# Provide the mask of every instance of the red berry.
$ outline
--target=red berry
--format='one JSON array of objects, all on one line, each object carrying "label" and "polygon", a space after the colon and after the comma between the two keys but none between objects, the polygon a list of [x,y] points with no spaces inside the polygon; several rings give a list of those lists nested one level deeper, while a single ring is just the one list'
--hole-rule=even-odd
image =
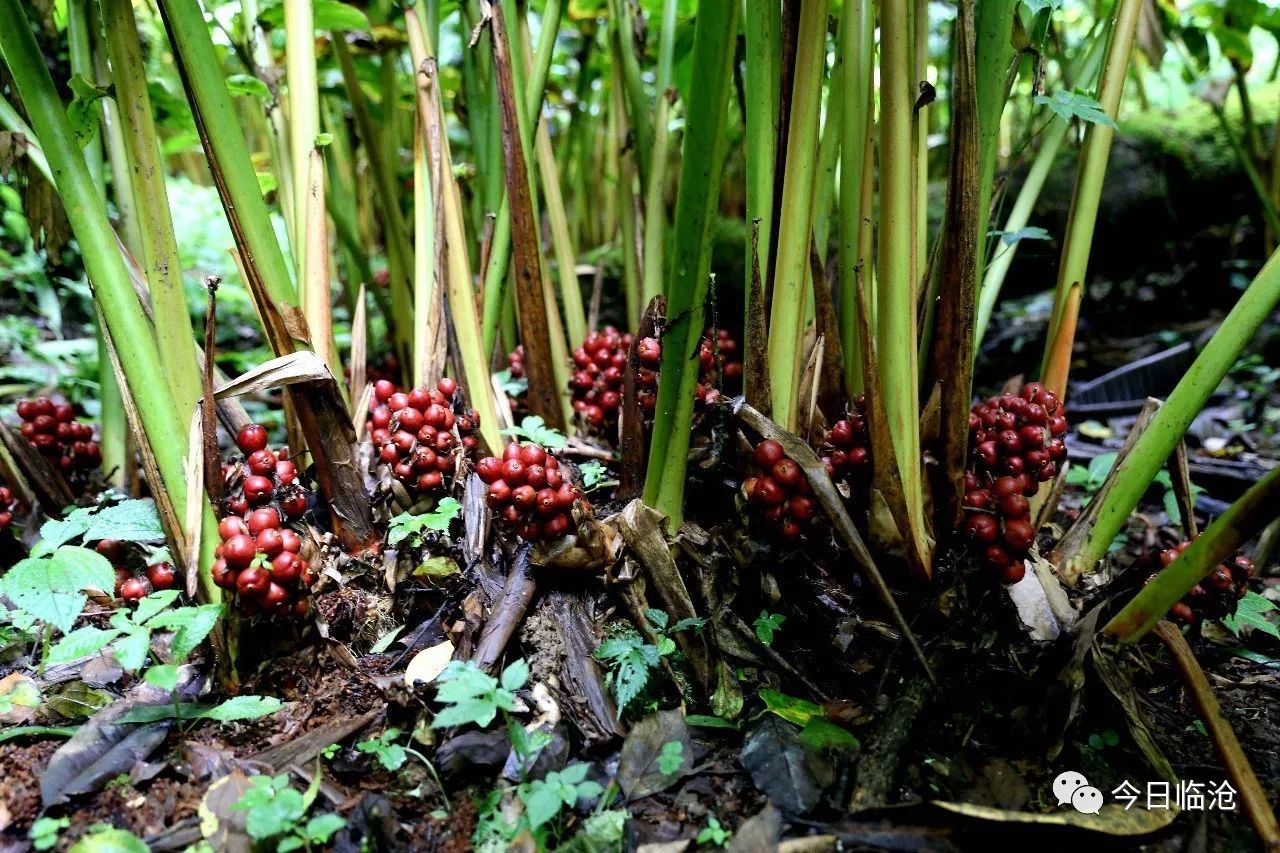
[{"label": "red berry", "polygon": [[503,479],[509,484],[513,486],[518,485],[523,483],[525,479],[525,473],[524,464],[518,459],[508,459],[503,463],[502,470]]},{"label": "red berry", "polygon": [[224,559],[216,559],[211,568],[211,576],[214,583],[219,587],[225,589],[230,589],[234,587],[238,573],[234,570],[229,568]]},{"label": "red berry", "polygon": [[270,558],[274,558],[284,550],[284,538],[281,530],[275,527],[270,527],[259,532],[256,537],[256,546],[258,550],[265,554]]},{"label": "red berry", "polygon": [[437,384],[437,390],[448,399],[452,399],[458,390],[458,384],[456,380],[449,377],[441,379]]},{"label": "red berry", "polygon": [[174,586],[176,579],[175,567],[169,562],[158,562],[147,567],[147,577],[151,585],[158,590],[167,590]]},{"label": "red berry", "polygon": [[285,588],[271,581],[262,597],[263,604],[267,609],[272,610],[283,608],[289,601],[289,593]]},{"label": "red berry", "polygon": [[272,579],[278,583],[285,584],[291,584],[299,578],[303,562],[297,555],[289,551],[282,551],[271,560],[269,573]]},{"label": "red berry", "polygon": [[394,384],[388,380],[383,379],[377,381],[374,386],[374,392],[377,399],[381,402],[385,403],[396,392],[396,388]]},{"label": "red berry", "polygon": [[974,513],[967,516],[965,523],[965,535],[974,542],[985,543],[993,542],[999,534],[999,524],[993,516],[983,513]]},{"label": "red berry", "polygon": [[279,528],[281,521],[278,511],[272,507],[261,507],[252,511],[247,517],[245,521],[247,532],[255,536],[260,535],[263,531],[273,528]]},{"label": "red berry", "polygon": [[282,528],[281,533],[284,550],[294,553],[298,553],[301,548],[301,540],[297,533],[288,528]]},{"label": "red berry", "polygon": [[546,451],[538,445],[530,443],[522,446],[519,451],[519,461],[528,466],[538,465],[542,467],[547,457]]},{"label": "red berry", "polygon": [[1004,541],[1014,552],[1023,553],[1029,550],[1035,540],[1035,530],[1029,521],[1019,518],[1005,520]]},{"label": "red berry", "polygon": [[755,447],[755,458],[757,465],[766,470],[770,469],[785,457],[785,452],[781,444],[774,440],[764,440]]},{"label": "red berry", "polygon": [[486,457],[477,461],[475,469],[476,473],[484,483],[491,484],[502,477],[502,462],[494,457]]},{"label": "red berry", "polygon": [[772,477],[764,476],[759,479],[755,491],[758,501],[766,506],[775,507],[780,505],[786,496],[782,487]]},{"label": "red berry", "polygon": [[265,448],[252,452],[247,459],[247,466],[252,474],[266,477],[275,473],[277,457],[271,450]]},{"label": "red berry", "polygon": [[786,488],[794,488],[804,476],[800,467],[795,461],[788,458],[783,458],[772,467],[773,478]]},{"label": "red berry", "polygon": [[236,439],[236,443],[242,453],[247,455],[267,447],[268,437],[266,428],[259,424],[248,424],[241,428]]},{"label": "red berry", "polygon": [[1001,500],[1000,507],[1001,513],[1007,518],[1012,519],[1023,518],[1029,515],[1030,505],[1026,497],[1020,494],[1012,494]]},{"label": "red berry", "polygon": [[236,583],[237,590],[241,595],[254,597],[258,597],[265,593],[271,582],[271,576],[264,568],[251,567],[240,571]]},{"label": "red berry", "polygon": [[490,507],[494,509],[500,509],[510,501],[512,492],[511,488],[506,481],[500,479],[490,484],[487,491],[487,502]]},{"label": "red berry", "polygon": [[146,596],[149,592],[147,582],[140,578],[130,578],[122,583],[120,587],[120,597],[129,602],[137,602]]},{"label": "red berry", "polygon": [[252,505],[262,504],[271,499],[274,493],[274,484],[266,477],[255,475],[250,475],[244,479],[243,489],[245,497]]},{"label": "red berry", "polygon": [[223,542],[222,547],[222,556],[230,567],[240,569],[248,566],[252,561],[256,553],[256,541],[248,535],[238,534]]}]

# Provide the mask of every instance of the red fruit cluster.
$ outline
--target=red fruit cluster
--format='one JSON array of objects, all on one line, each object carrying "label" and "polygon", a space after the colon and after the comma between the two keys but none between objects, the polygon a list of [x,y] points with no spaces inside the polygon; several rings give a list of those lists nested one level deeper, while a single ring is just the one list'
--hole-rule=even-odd
[{"label": "red fruit cluster", "polygon": [[621,407],[628,354],[632,343],[632,336],[608,325],[603,332],[592,331],[572,355],[575,369],[570,381],[573,409],[580,413],[589,427],[594,428],[616,425]]},{"label": "red fruit cluster", "polygon": [[965,478],[963,531],[978,550],[983,565],[1007,585],[1020,581],[1025,573],[1024,559],[1034,543],[1036,530],[1030,517],[1030,498],[1036,494],[1041,483],[1053,479],[1067,452],[1063,437],[1068,428],[1064,407],[1057,396],[1035,381],[1026,385],[1018,395],[1000,395],[973,406],[969,420],[971,459]]},{"label": "red fruit cluster", "polygon": [[[508,372],[511,379],[520,380],[527,379],[525,364],[525,352],[523,344],[517,346],[508,356]],[[527,391],[522,391],[515,396],[508,396],[509,403],[515,415],[527,414]]]},{"label": "red fruit cluster", "polygon": [[45,396],[34,399],[23,399],[17,405],[17,412],[22,421],[20,433],[66,475],[94,469],[100,465],[102,460],[100,446],[93,438],[93,427],[76,420],[73,407],[68,403],[55,403]]},{"label": "red fruit cluster", "polygon": [[[1169,617],[1183,625],[1193,625],[1203,619],[1217,619],[1234,613],[1238,602],[1248,592],[1248,582],[1254,572],[1254,564],[1248,557],[1238,554],[1215,568],[1169,609]],[[1161,568],[1166,567],[1191,545],[1189,539],[1160,553]],[[1148,578],[1147,583],[1156,578],[1154,573]]]},{"label": "red fruit cluster", "polygon": [[16,501],[12,492],[7,486],[0,485],[0,533],[3,533],[11,527],[14,517],[14,512],[16,508]]},{"label": "red fruit cluster", "polygon": [[476,463],[476,473],[487,486],[486,502],[506,526],[527,541],[555,539],[571,532],[574,526],[570,512],[575,502],[581,499],[588,510],[590,506],[582,497],[582,492],[563,475],[557,459],[535,443],[509,443],[504,449],[502,458],[484,457]]},{"label": "red fruit cluster", "polygon": [[215,553],[217,558],[212,566],[212,579],[219,587],[235,593],[241,610],[250,615],[264,613],[303,616],[307,613],[309,588],[317,579],[307,560],[299,556],[302,541],[295,531],[283,526],[279,512],[274,507],[259,507],[244,517],[230,515],[219,522],[219,533],[222,540]]},{"label": "red fruit cluster", "polygon": [[421,495],[441,493],[450,485],[460,452],[470,454],[478,445],[479,414],[473,409],[459,414],[454,411],[458,385],[453,378],[443,378],[433,389],[419,388],[407,393],[400,392],[390,381],[380,380],[374,387],[377,404],[370,413],[369,426],[371,440],[378,449],[380,461],[390,466],[393,474],[411,492]]},{"label": "red fruit cluster", "polygon": [[[738,344],[726,329],[714,330],[715,337],[713,343],[712,330],[707,330],[700,341],[699,354],[699,379],[695,391],[696,404],[703,406],[715,403],[720,396],[719,385],[716,369],[718,355],[722,365],[722,377],[726,386],[735,386],[742,378],[742,362],[737,358]],[[637,344],[637,354],[640,365],[637,375],[637,401],[646,415],[656,409],[658,378],[657,370],[660,365],[662,352],[660,342],[655,338],[642,338]]]},{"label": "red fruit cluster", "polygon": [[781,444],[773,440],[763,440],[754,449],[754,463],[759,472],[744,482],[744,492],[749,504],[757,508],[784,539],[794,539],[813,523],[819,514],[818,504],[810,494],[810,485],[800,465],[787,456]]},{"label": "red fruit cluster", "polygon": [[137,574],[127,566],[128,558],[127,548],[124,542],[112,539],[103,539],[96,544],[95,550],[112,564],[116,576],[115,595],[128,603],[135,603],[153,592],[171,589],[177,585],[176,568],[170,562],[159,562],[148,565],[142,574]]},{"label": "red fruit cluster", "polygon": [[229,514],[244,517],[255,507],[276,506],[286,518],[295,519],[305,513],[308,507],[308,492],[300,483],[295,464],[269,448],[267,429],[259,424],[248,424],[239,431],[235,442],[244,456],[243,467],[236,461],[223,466],[226,489],[225,505]]},{"label": "red fruit cluster", "polygon": [[832,480],[848,479],[867,469],[870,458],[869,436],[866,414],[866,395],[859,395],[854,401],[852,410],[847,417],[834,423],[825,438],[821,458]]}]

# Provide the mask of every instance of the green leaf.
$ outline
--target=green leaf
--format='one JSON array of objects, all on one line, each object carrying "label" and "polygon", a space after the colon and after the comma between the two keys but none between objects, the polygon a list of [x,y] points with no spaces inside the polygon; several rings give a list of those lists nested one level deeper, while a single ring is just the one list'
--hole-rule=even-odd
[{"label": "green leaf", "polygon": [[256,97],[265,102],[270,102],[272,98],[270,90],[266,83],[257,77],[247,74],[233,74],[226,77],[226,85],[229,93],[233,96],[251,96]]},{"label": "green leaf", "polygon": [[1261,631],[1273,637],[1280,638],[1280,630],[1266,616],[1277,609],[1275,603],[1255,592],[1249,590],[1238,603],[1235,615],[1223,618],[1222,623],[1238,637],[1243,629],[1247,627]]},{"label": "green leaf", "polygon": [[804,726],[813,718],[823,716],[822,708],[815,703],[795,697],[789,696],[770,689],[761,689],[759,695],[769,711],[782,718],[797,725]]},{"label": "green leaf", "polygon": [[771,646],[774,640],[774,634],[779,630],[786,617],[782,614],[772,614],[767,611],[762,610],[754,625],[757,638],[766,646]]},{"label": "green leaf", "polygon": [[664,743],[657,760],[658,771],[665,775],[673,775],[679,771],[683,763],[683,744],[679,741],[671,741]]},{"label": "green leaf", "polygon": [[284,707],[284,703],[275,698],[252,695],[245,695],[232,698],[214,706],[192,703],[184,703],[175,708],[172,704],[138,707],[122,716],[117,722],[121,724],[147,723],[178,717],[185,719],[208,719],[225,722],[254,719],[272,714]]},{"label": "green leaf", "polygon": [[[312,5],[314,29],[319,30],[368,30],[372,29],[369,19],[360,10],[336,0],[313,0]],[[273,29],[282,27],[284,23],[284,12],[282,3],[277,2],[264,7],[258,17],[258,21],[265,29]]]},{"label": "green leaf", "polygon": [[649,608],[645,610],[645,616],[657,631],[665,631],[669,623],[669,617],[667,613],[659,609],[653,608]]},{"label": "green leaf", "polygon": [[115,580],[114,569],[106,558],[92,550],[75,546],[62,546],[48,556],[27,558],[18,562],[0,580],[0,592],[19,608],[66,633],[70,630],[88,600],[82,590],[93,589],[106,592],[113,589]]},{"label": "green leaf", "polygon": [[1028,11],[1034,18],[1037,14],[1048,9],[1051,13],[1063,7],[1063,0],[1022,0],[1023,4],[1027,7]]},{"label": "green leaf", "polygon": [[432,722],[432,728],[445,728],[473,723],[481,727],[487,727],[497,715],[497,708],[494,703],[474,698],[460,700],[437,713]]},{"label": "green leaf", "polygon": [[512,378],[510,369],[506,369],[495,374],[504,393],[509,397],[516,398],[526,393],[528,388],[528,382],[526,378]]},{"label": "green leaf", "polygon": [[84,836],[69,848],[68,853],[149,853],[148,846],[131,833],[125,830],[108,827],[94,831]]},{"label": "green leaf", "polygon": [[101,650],[120,634],[119,630],[106,630],[91,626],[84,626],[69,633],[51,648],[45,663],[49,665],[72,661]]},{"label": "green leaf", "polygon": [[394,628],[382,635],[370,648],[370,654],[380,654],[386,651],[404,629],[406,626],[402,625]]},{"label": "green leaf", "polygon": [[144,666],[147,660],[150,644],[150,631],[144,628],[131,630],[114,642],[113,647],[117,661],[124,670],[133,672]]},{"label": "green leaf", "polygon": [[525,659],[521,658],[514,661],[505,668],[501,676],[501,684],[504,689],[514,692],[522,688],[528,679],[529,667]]},{"label": "green leaf", "polygon": [[388,545],[396,545],[414,536],[414,543],[419,542],[423,531],[430,531],[440,534],[446,534],[452,521],[460,515],[461,503],[451,497],[444,497],[431,512],[419,515],[404,512],[391,520],[388,535]]},{"label": "green leaf", "polygon": [[512,427],[501,430],[501,434],[505,436],[513,436],[533,442],[548,450],[564,448],[567,444],[567,438],[559,432],[546,426],[544,419],[539,416],[533,415],[524,417],[519,427]]},{"label": "green leaf", "polygon": [[800,734],[800,740],[809,747],[820,750],[847,751],[857,750],[861,745],[857,738],[843,728],[821,717],[814,716],[809,719]]},{"label": "green leaf", "polygon": [[107,539],[143,543],[161,542],[166,538],[152,499],[134,499],[103,508],[89,517],[88,527],[83,536],[85,542]]},{"label": "green leaf", "polygon": [[336,814],[328,813],[310,818],[305,827],[304,833],[311,843],[321,844],[325,843],[339,830],[345,825],[345,819]]},{"label": "green leaf", "polygon": [[172,691],[176,686],[179,678],[180,666],[173,664],[158,664],[146,670],[143,677],[146,682],[167,691]]},{"label": "green leaf", "polygon": [[1011,246],[1023,240],[1051,240],[1051,233],[1041,227],[1029,226],[1011,232],[1005,231],[996,232],[1004,245]]},{"label": "green leaf", "polygon": [[99,124],[99,114],[97,102],[112,93],[110,87],[99,87],[92,84],[81,74],[74,74],[69,82],[73,97],[67,108],[67,117],[78,146],[84,147],[95,138]]},{"label": "green leaf", "polygon": [[690,714],[685,718],[688,725],[706,728],[715,728],[735,730],[739,727],[736,724],[728,720],[715,716],[699,714]]},{"label": "green leaf", "polygon": [[178,590],[163,590],[144,597],[138,604],[132,615],[132,621],[139,625],[144,624],[150,619],[173,603],[180,594]]},{"label": "green leaf", "polygon": [[196,647],[205,639],[222,615],[223,606],[219,604],[208,604],[195,607],[184,607],[161,613],[148,624],[149,628],[174,631],[169,653],[175,662],[183,662]]},{"label": "green leaf", "polygon": [[1082,93],[1060,90],[1051,95],[1039,95],[1035,97],[1035,103],[1043,105],[1067,121],[1076,118],[1086,122],[1100,124],[1116,130],[1116,124],[1106,113],[1102,105],[1091,97]]}]

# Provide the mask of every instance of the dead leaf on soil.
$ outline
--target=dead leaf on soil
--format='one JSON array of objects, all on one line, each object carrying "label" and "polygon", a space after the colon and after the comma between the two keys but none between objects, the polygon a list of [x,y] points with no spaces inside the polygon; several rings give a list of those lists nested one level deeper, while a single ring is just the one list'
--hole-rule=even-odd
[{"label": "dead leaf on soil", "polygon": [[453,658],[455,648],[452,642],[447,639],[420,652],[413,657],[407,666],[404,675],[405,683],[411,687],[420,684],[428,684],[434,681],[444,670]]},{"label": "dead leaf on soil", "polygon": [[227,853],[251,853],[252,843],[246,831],[247,811],[232,808],[250,787],[249,778],[239,771],[234,771],[211,784],[198,808],[201,834],[213,849]]},{"label": "dead leaf on soil", "polygon": [[820,754],[806,748],[794,727],[777,717],[767,716],[747,738],[741,753],[740,761],[750,774],[754,785],[769,797],[770,801],[786,814],[804,814],[818,804],[824,789],[834,781],[833,769]]},{"label": "dead leaf on soil", "polygon": [[1015,823],[1073,827],[1118,836],[1137,836],[1155,832],[1169,825],[1180,813],[1178,809],[1157,810],[1133,809],[1126,811],[1123,807],[1112,804],[1105,805],[1098,814],[1088,814],[1076,811],[1065,811],[1057,813],[1036,813],[1006,810],[976,804],[940,801],[933,801],[932,805],[945,810],[977,819],[1006,823]]},{"label": "dead leaf on soil", "polygon": [[[689,731],[683,712],[677,708],[658,712],[634,725],[623,744],[617,774],[617,782],[629,801],[634,801],[666,789],[692,772],[693,766],[692,748]],[[659,766],[664,747],[669,742],[681,743],[681,763],[673,773],[663,773]]]}]

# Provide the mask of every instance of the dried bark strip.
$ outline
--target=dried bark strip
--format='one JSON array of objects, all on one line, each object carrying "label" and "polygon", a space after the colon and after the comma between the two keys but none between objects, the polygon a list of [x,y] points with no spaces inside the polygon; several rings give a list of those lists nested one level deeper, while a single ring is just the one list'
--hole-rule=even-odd
[{"label": "dried bark strip", "polygon": [[486,4],[493,47],[493,60],[501,113],[501,132],[506,190],[510,201],[512,244],[512,272],[515,282],[521,338],[525,344],[529,407],[531,412],[542,417],[549,426],[564,432],[566,426],[555,378],[550,345],[551,333],[544,296],[537,220],[533,209],[526,158],[519,131],[519,101],[515,92],[508,37],[500,3]]}]

